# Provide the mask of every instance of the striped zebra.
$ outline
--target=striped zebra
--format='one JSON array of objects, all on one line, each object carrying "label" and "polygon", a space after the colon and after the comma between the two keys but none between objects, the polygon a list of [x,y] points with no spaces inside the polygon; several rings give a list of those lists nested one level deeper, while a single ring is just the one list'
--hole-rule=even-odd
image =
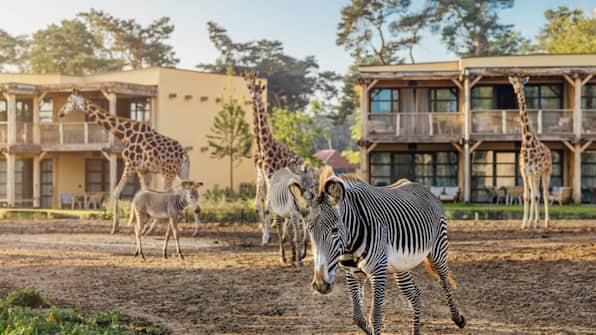
[{"label": "striped zebra", "polygon": [[[298,167],[295,161],[291,161],[289,166],[278,170],[271,176],[270,181],[269,203],[270,211],[273,215],[273,224],[277,226],[280,242],[281,263],[286,263],[285,246],[289,230],[293,230],[293,237],[291,243],[295,265],[302,266],[302,259],[306,256],[307,240],[306,232],[304,228],[304,219],[308,214],[308,203],[302,200],[311,200],[314,198],[315,182],[315,171],[306,163]],[[296,192],[296,196],[291,195]]]},{"label": "striped zebra", "polygon": [[[424,261],[431,274],[438,275],[449,306],[453,322],[462,329],[467,322],[456,306],[450,288],[456,284],[449,272],[447,262],[447,223],[443,208],[438,200],[421,185],[407,181],[402,181],[387,187],[374,187],[353,176],[334,177],[332,169],[326,167],[320,174],[320,192],[311,203],[311,209],[305,223],[312,243],[314,263],[313,289],[322,294],[331,292],[335,279],[335,270],[338,264],[345,270],[347,287],[352,301],[354,322],[368,334],[380,334],[382,323],[382,312],[387,275],[393,274],[400,290],[407,300],[412,311],[412,334],[419,334],[420,318],[420,291],[417,287],[410,271]],[[369,321],[365,315],[363,303],[364,286],[368,280],[371,284],[373,295]]]}]

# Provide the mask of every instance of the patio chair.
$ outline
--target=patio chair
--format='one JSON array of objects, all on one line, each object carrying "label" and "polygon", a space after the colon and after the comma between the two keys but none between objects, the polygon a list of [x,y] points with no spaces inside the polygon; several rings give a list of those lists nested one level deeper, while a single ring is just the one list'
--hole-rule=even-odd
[{"label": "patio chair", "polygon": [[441,195],[442,195],[444,191],[444,187],[440,186],[431,186],[430,188],[430,192],[437,198],[439,199]]},{"label": "patio chair", "polygon": [[458,198],[459,194],[459,187],[455,186],[453,187],[445,187],[444,193],[440,195],[439,199],[442,201],[449,201],[456,202]]},{"label": "patio chair", "polygon": [[90,192],[88,196],[88,206],[90,210],[93,206],[94,209],[100,209],[104,204],[104,200],[106,197],[106,193],[102,192]]},{"label": "patio chair", "polygon": [[512,205],[517,199],[517,203],[521,205],[524,202],[522,201],[523,195],[523,186],[510,186],[505,188],[506,194],[506,204],[508,205]]},{"label": "patio chair", "polygon": [[501,202],[505,203],[506,201],[506,193],[503,187],[499,188],[492,186],[486,188],[491,197],[491,203],[500,204]]},{"label": "patio chair", "polygon": [[61,192],[60,195],[59,204],[61,209],[63,209],[65,205],[68,205],[72,210],[74,206],[73,194],[71,193],[65,192]]},{"label": "patio chair", "polygon": [[570,201],[571,197],[571,189],[572,188],[563,186],[564,187],[553,187],[553,191],[549,194],[548,199],[549,197],[550,204],[552,204],[556,201],[557,202],[561,205]]}]

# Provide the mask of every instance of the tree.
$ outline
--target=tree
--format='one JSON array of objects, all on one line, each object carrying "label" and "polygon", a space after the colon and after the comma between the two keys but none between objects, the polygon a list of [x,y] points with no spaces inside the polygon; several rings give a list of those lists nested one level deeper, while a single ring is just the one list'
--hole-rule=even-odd
[{"label": "tree", "polygon": [[314,143],[318,136],[323,133],[323,129],[319,128],[315,123],[314,118],[309,113],[301,112],[292,112],[287,109],[275,109],[271,117],[271,125],[275,139],[283,143],[290,149],[302,157],[313,159],[313,155],[315,151]]},{"label": "tree", "polygon": [[28,56],[29,41],[25,35],[17,36],[12,36],[0,28],[0,69],[7,65],[17,66],[20,70],[24,72],[26,68],[26,64]]},{"label": "tree", "polygon": [[538,51],[549,53],[596,53],[596,17],[591,18],[587,17],[581,9],[576,9],[572,10],[563,6],[556,9],[549,9],[544,13],[547,22],[536,37],[537,43],[533,48]]},{"label": "tree", "polygon": [[92,9],[88,12],[83,12],[78,14],[86,23],[99,44],[103,45],[112,59],[117,59],[123,62],[123,66],[135,69],[156,66],[174,66],[180,61],[175,56],[174,48],[166,42],[174,30],[174,26],[168,17],[160,17],[144,28],[133,19],[122,19],[114,17],[102,11]]},{"label": "tree", "polygon": [[413,47],[421,41],[420,31],[425,27],[430,16],[431,10],[428,6],[417,12],[410,12],[411,0],[352,0],[351,3],[341,9],[341,19],[338,25],[336,44],[345,48],[356,59],[374,58],[376,64],[402,63],[403,59],[396,54],[403,49],[408,49],[411,61],[414,64]]},{"label": "tree", "polygon": [[434,30],[440,30],[444,41],[447,45],[448,49],[460,56],[476,56],[499,55],[516,53],[525,40],[520,33],[513,30],[513,25],[499,24],[498,10],[512,8],[515,0],[431,0],[433,11]]},{"label": "tree", "polygon": [[273,41],[264,39],[239,43],[233,41],[228,35],[226,29],[214,22],[208,22],[208,30],[211,41],[220,54],[213,64],[200,64],[196,67],[212,72],[225,73],[228,67],[232,67],[236,75],[247,69],[256,71],[258,75],[267,79],[268,83],[268,110],[270,114],[274,108],[282,108],[294,111],[304,110],[317,88],[325,85],[321,83],[333,76],[325,72],[321,78],[318,73],[318,64],[314,56],[308,56],[303,59],[299,59],[285,54],[283,44],[279,41]]},{"label": "tree", "polygon": [[215,117],[213,125],[210,129],[210,134],[207,135],[208,143],[212,150],[211,155],[214,158],[221,159],[228,158],[230,166],[230,189],[233,190],[234,182],[233,176],[234,164],[239,162],[244,158],[250,158],[253,140],[251,130],[249,125],[245,119],[245,112],[242,108],[231,95],[227,102],[223,103],[222,108]]},{"label": "tree", "polygon": [[110,70],[119,67],[114,61],[104,58],[99,55],[102,49],[83,23],[77,20],[63,20],[60,25],[52,24],[45,29],[40,30],[34,33],[32,37],[29,58],[32,71],[38,73],[57,72],[72,75],[78,75],[98,71]]}]

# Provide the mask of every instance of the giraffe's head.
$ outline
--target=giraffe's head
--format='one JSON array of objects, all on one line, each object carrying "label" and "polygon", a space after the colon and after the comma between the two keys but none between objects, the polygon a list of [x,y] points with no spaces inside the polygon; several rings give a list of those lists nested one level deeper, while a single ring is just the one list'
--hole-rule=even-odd
[{"label": "giraffe's head", "polygon": [[516,92],[523,92],[523,90],[526,84],[529,80],[529,76],[524,76],[520,74],[515,74],[513,75],[508,77],[509,81],[513,87]]},{"label": "giraffe's head", "polygon": [[82,95],[81,96],[79,92],[77,89],[73,89],[70,96],[69,96],[65,105],[60,109],[59,113],[59,117],[62,117],[76,110],[83,110],[85,106],[85,100]]},{"label": "giraffe's head", "polygon": [[258,81],[254,72],[247,70],[243,72],[243,78],[245,81],[247,85],[249,91],[253,96],[258,95],[262,95],[266,88],[266,85],[263,83]]}]

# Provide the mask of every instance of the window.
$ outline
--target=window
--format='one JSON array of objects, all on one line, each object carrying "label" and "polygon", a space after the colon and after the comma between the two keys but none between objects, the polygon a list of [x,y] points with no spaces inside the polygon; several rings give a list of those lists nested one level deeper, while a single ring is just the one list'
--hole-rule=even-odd
[{"label": "window", "polygon": [[404,178],[426,185],[447,186],[457,186],[458,164],[458,155],[454,152],[422,152],[410,153],[396,152],[392,153],[388,152],[376,152],[371,154],[370,159],[370,184],[377,186],[382,186],[389,185],[399,179]]},{"label": "window", "polygon": [[475,86],[472,90],[472,97],[471,101],[472,109],[494,109],[493,103],[494,97],[494,87],[490,86]]},{"label": "window", "polygon": [[33,103],[31,99],[26,99],[28,100],[17,100],[16,103],[16,121],[19,122],[32,122],[33,120]]},{"label": "window", "polygon": [[43,208],[51,208],[53,205],[53,163],[51,159],[45,159],[41,161],[41,191],[40,206]]},{"label": "window", "polygon": [[[471,188],[472,192],[471,196],[473,201],[478,202],[488,202],[490,198],[488,187],[496,187],[523,186],[519,165],[519,151],[490,151],[475,151],[472,155],[472,183]],[[552,150],[553,161],[550,187],[563,185],[563,166],[562,151]]]},{"label": "window", "polygon": [[581,157],[582,163],[581,169],[582,199],[583,202],[592,202],[592,203],[596,200],[592,198],[592,192],[589,191],[596,186],[596,150],[588,150],[583,152]]},{"label": "window", "polygon": [[16,159],[15,164],[15,200],[27,200],[25,201],[20,201],[18,205],[25,206],[32,206],[33,192],[33,159]]},{"label": "window", "polygon": [[53,118],[53,99],[49,98],[47,99],[43,99],[40,105],[40,122],[52,122]]},{"label": "window", "polygon": [[383,88],[381,89],[377,88],[375,89],[371,89],[370,94],[370,113],[399,113],[399,89],[395,89]]},{"label": "window", "polygon": [[7,122],[7,101],[5,100],[0,100],[0,122]]},{"label": "window", "polygon": [[150,122],[151,108],[150,99],[146,98],[121,98],[117,100],[117,115],[122,117],[131,118],[129,119],[145,122]]},{"label": "window", "polygon": [[457,112],[458,106],[458,102],[457,89],[453,88],[432,88],[429,90],[430,96],[430,111],[434,113],[437,112],[441,113],[446,112]]},{"label": "window", "polygon": [[582,94],[582,108],[585,109],[596,109],[596,84],[588,84],[583,87]]},{"label": "window", "polygon": [[542,84],[538,85],[525,85],[525,93],[527,105],[528,109],[561,109],[563,105],[562,96],[562,92],[563,88],[562,85],[556,84]]},{"label": "window", "polygon": [[102,159],[87,159],[85,162],[85,192],[105,192],[109,191],[109,161]]}]

